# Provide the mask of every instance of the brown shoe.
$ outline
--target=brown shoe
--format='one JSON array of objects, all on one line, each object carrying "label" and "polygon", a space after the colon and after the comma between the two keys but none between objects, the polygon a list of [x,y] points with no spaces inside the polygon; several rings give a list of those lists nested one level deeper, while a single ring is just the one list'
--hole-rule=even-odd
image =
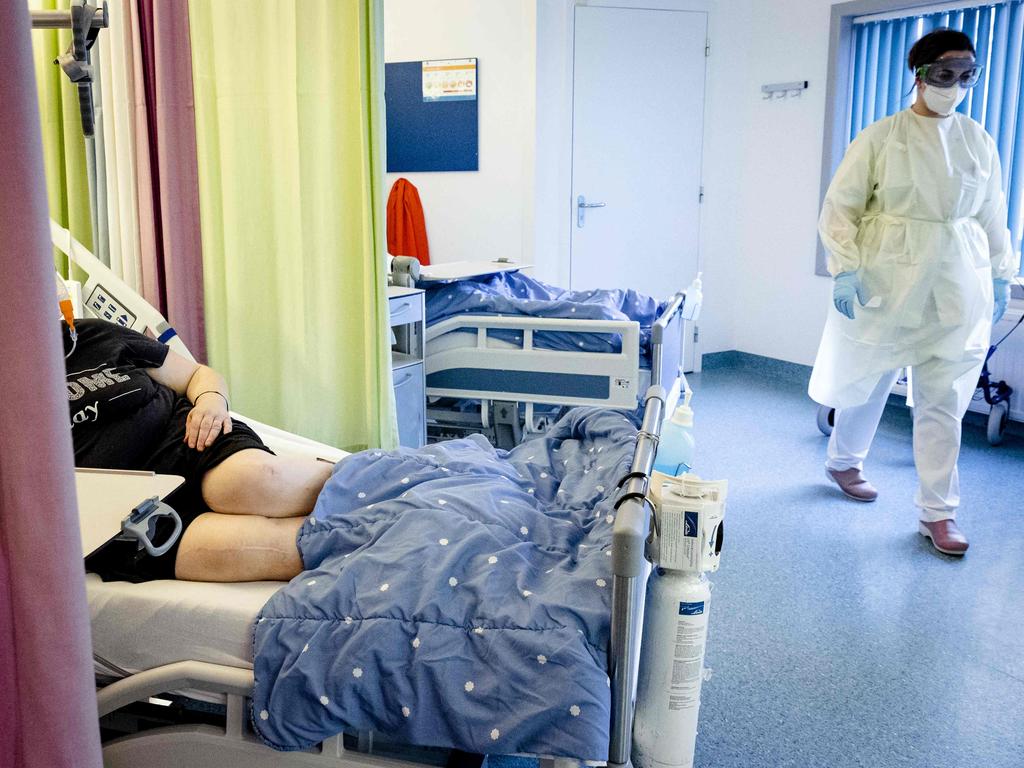
[{"label": "brown shoe", "polygon": [[945,554],[952,555],[963,555],[969,547],[967,539],[959,530],[954,520],[946,519],[936,522],[919,521],[919,533],[931,540],[935,549]]},{"label": "brown shoe", "polygon": [[827,477],[837,484],[845,495],[860,502],[874,502],[878,496],[878,492],[863,476],[860,469],[855,468],[839,471],[826,468]]}]

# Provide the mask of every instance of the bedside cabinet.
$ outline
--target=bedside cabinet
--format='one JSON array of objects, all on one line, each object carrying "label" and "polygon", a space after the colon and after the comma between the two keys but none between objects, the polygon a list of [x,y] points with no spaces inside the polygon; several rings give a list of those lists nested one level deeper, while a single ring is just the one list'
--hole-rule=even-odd
[{"label": "bedside cabinet", "polygon": [[389,286],[387,290],[389,309],[389,326],[394,335],[391,357],[400,446],[417,448],[426,444],[426,416],[424,360],[424,337],[425,325],[424,292],[419,289]]}]

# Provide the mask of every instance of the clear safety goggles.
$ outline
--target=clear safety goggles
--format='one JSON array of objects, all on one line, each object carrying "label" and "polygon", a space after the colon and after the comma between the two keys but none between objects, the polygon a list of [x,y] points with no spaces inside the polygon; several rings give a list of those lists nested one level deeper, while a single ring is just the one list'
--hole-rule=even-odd
[{"label": "clear safety goggles", "polygon": [[943,59],[918,67],[916,71],[917,77],[927,84],[937,87],[951,87],[957,85],[966,88],[974,87],[978,82],[984,68],[976,64],[972,58],[951,58]]}]

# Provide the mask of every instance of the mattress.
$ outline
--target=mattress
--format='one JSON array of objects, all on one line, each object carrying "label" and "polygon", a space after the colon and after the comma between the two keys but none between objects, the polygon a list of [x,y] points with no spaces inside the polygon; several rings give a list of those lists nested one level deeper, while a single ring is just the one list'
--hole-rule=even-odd
[{"label": "mattress", "polygon": [[135,584],[124,582],[104,582],[94,574],[87,574],[86,582],[92,629],[93,649],[98,673],[119,676],[179,661],[192,660],[252,669],[252,628],[257,614],[271,596],[284,585],[279,582],[252,582],[232,584],[161,580]]}]

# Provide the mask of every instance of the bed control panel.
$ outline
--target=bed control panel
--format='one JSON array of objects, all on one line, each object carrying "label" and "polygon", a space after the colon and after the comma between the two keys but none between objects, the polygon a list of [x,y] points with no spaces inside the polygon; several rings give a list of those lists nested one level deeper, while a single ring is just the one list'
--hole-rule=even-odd
[{"label": "bed control panel", "polygon": [[101,284],[96,284],[85,303],[87,309],[97,317],[127,327],[133,327],[137,319],[135,315],[120,304]]}]

